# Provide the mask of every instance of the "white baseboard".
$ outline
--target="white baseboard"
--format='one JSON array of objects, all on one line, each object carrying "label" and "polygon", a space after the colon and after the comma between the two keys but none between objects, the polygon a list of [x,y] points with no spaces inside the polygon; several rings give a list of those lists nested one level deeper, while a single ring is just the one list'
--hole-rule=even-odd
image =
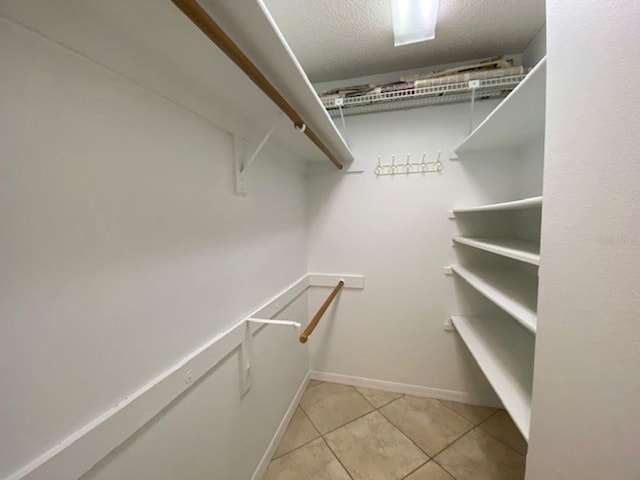
[{"label": "white baseboard", "polygon": [[311,379],[354,386],[358,387],[369,388],[397,393],[454,401],[473,405],[502,408],[499,402],[494,398],[485,398],[465,392],[414,385],[345,375],[334,373],[314,371],[309,371]]},{"label": "white baseboard", "polygon": [[250,480],[261,480],[265,473],[274,454],[298,406],[301,400],[310,379],[310,372],[307,372],[283,419],[277,429],[269,445]]}]

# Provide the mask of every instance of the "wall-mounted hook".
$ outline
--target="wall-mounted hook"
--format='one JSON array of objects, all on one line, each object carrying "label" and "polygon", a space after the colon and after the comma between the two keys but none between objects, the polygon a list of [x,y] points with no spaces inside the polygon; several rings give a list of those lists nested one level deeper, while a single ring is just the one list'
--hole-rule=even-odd
[{"label": "wall-mounted hook", "polygon": [[441,171],[443,167],[441,161],[440,163],[441,151],[439,149],[437,159],[434,165],[437,171]]},{"label": "wall-mounted hook", "polygon": [[425,160],[426,158],[426,152],[423,152],[422,157],[422,159],[420,165],[420,170],[421,172],[425,172],[428,170],[428,166]]},{"label": "wall-mounted hook", "polygon": [[391,156],[391,163],[387,165],[382,164],[381,156],[376,157],[378,160],[374,172],[377,176],[398,174],[437,173],[443,169],[443,165],[440,160],[441,155],[441,151],[438,151],[438,155],[436,161],[432,161],[430,162],[426,160],[426,152],[422,152],[422,160],[418,163],[411,163],[411,153],[407,153],[406,162],[401,164],[396,164],[396,156],[395,154]]},{"label": "wall-mounted hook", "polygon": [[382,175],[383,173],[383,169],[381,165],[381,156],[379,156],[377,157],[378,161],[377,166],[375,170],[375,174],[378,175]]}]

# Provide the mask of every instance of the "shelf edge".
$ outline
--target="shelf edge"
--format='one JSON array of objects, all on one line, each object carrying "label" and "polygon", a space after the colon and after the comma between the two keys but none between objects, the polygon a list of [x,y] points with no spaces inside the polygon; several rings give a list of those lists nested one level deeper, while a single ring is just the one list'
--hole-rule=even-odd
[{"label": "shelf edge", "polygon": [[[512,403],[504,400],[506,396],[500,387],[496,387],[497,381],[493,373],[489,374],[487,372],[489,369],[487,365],[479,360],[479,347],[473,347],[469,345],[476,339],[470,339],[467,335],[466,330],[473,330],[468,325],[468,318],[463,316],[452,316],[451,320],[463,341],[481,370],[498,396],[514,422],[516,426],[527,442],[529,441],[530,425],[530,412],[531,414],[530,397],[528,408],[529,418],[523,418],[519,415],[514,415],[514,409]],[[475,343],[481,343],[477,339]]]},{"label": "shelf edge", "polygon": [[454,273],[464,280],[478,292],[508,314],[520,325],[533,335],[536,336],[537,325],[537,315],[533,315],[533,321],[522,316],[514,312],[512,308],[504,305],[504,302],[502,302],[480,285],[478,285],[478,281],[474,278],[470,278],[470,274],[477,278],[478,275],[467,269],[458,265],[452,265],[451,267]]},{"label": "shelf edge", "polygon": [[517,96],[522,89],[527,88],[527,85],[530,81],[546,64],[547,57],[545,55],[529,73],[525,79],[503,99],[497,107],[464,139],[453,149],[454,154],[458,155],[464,152],[459,152],[460,149],[482,129],[488,123],[495,117],[496,113],[500,111],[501,107],[512,100],[516,96]]},{"label": "shelf edge", "polygon": [[543,197],[541,196],[536,196],[523,199],[492,204],[481,205],[473,207],[461,208],[452,209],[453,214],[461,214],[500,211],[521,210],[542,207]]},{"label": "shelf edge", "polygon": [[[481,238],[459,236],[453,238],[454,242],[455,242],[480,250],[487,252],[533,265],[539,266],[540,260],[540,253],[536,254],[516,249],[506,249],[498,245],[494,245],[488,242],[483,242]],[[483,240],[491,240],[491,238],[486,238]],[[534,244],[534,242],[526,242],[529,243]]]}]

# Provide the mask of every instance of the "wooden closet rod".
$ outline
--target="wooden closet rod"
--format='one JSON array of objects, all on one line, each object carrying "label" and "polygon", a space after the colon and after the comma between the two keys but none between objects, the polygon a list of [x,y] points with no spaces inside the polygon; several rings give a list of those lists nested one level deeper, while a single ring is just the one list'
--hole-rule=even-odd
[{"label": "wooden closet rod", "polygon": [[207,13],[196,0],[171,0],[194,24],[218,46],[290,119],[296,128],[302,130],[309,139],[319,148],[338,169],[342,169],[343,165],[332,153],[328,148],[305,123],[300,116],[251,61]]},{"label": "wooden closet rod", "polygon": [[338,293],[344,285],[344,281],[340,280],[339,282],[325,301],[311,321],[302,334],[299,339],[301,343],[306,343],[309,336],[314,330],[322,317]]}]

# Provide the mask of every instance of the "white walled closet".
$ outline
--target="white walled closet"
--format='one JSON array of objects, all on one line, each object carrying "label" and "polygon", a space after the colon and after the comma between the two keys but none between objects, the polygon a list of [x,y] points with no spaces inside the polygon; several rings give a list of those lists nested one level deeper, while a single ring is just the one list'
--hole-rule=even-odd
[{"label": "white walled closet", "polygon": [[[0,0],[0,380],[0,478],[37,480],[186,479],[260,480],[310,379],[506,409],[529,444],[526,480],[635,479],[640,467],[637,458],[638,341],[638,205],[639,99],[631,79],[640,71],[630,58],[639,36],[632,23],[640,8],[629,1],[609,5],[547,2],[547,25],[520,52],[505,52],[534,70],[505,99],[465,102],[330,118],[262,1],[198,1],[304,121],[298,126],[175,5],[193,5],[192,0],[109,2],[94,0]],[[435,159],[440,150],[443,169],[437,174],[375,176],[378,159]],[[297,338],[340,279],[344,286],[305,345]],[[238,192],[239,169],[256,152],[243,174],[243,192]],[[622,93],[611,97],[603,85],[605,80]],[[310,140],[314,134],[333,160]]]}]

